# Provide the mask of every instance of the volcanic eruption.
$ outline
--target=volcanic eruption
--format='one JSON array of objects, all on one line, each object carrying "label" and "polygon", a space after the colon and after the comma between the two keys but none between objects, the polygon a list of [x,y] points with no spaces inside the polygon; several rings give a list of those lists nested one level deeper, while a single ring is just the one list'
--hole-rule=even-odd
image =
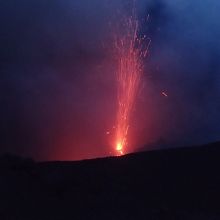
[{"label": "volcanic eruption", "polygon": [[115,145],[116,155],[122,155],[125,153],[128,142],[128,135],[130,124],[131,117],[136,101],[138,93],[142,83],[143,69],[143,61],[147,54],[150,43],[150,39],[146,38],[146,36],[139,36],[139,23],[135,12],[133,10],[132,16],[126,17],[123,21],[123,27],[121,32],[116,36],[115,41],[115,45],[117,61],[117,69],[116,73],[117,83],[117,111],[116,120]]}]

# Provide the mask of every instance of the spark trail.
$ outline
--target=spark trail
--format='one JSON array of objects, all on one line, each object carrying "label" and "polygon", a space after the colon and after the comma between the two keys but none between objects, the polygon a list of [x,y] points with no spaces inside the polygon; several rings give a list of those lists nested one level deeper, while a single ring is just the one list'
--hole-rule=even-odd
[{"label": "spark trail", "polygon": [[142,81],[143,69],[143,60],[146,56],[148,52],[148,48],[150,44],[150,40],[149,39],[146,47],[144,48],[146,37],[138,37],[139,24],[134,12],[131,17],[125,19],[123,28],[124,28],[123,34],[120,34],[116,37],[115,44],[116,51],[118,64],[116,73],[117,81],[117,99],[118,103],[117,106],[116,127],[115,148],[117,155],[123,155],[126,150],[126,147],[128,143],[128,134],[130,125],[131,115],[135,105],[137,97],[138,92],[141,86]]}]

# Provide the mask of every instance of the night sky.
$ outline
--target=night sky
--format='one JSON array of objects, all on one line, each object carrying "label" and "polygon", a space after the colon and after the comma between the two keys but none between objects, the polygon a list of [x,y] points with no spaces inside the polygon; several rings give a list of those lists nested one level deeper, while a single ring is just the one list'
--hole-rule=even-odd
[{"label": "night sky", "polygon": [[[7,0],[1,1],[0,14],[0,40],[1,44],[0,55],[1,72],[0,85],[0,100],[1,104],[0,113],[1,126],[0,153],[8,152],[40,160],[75,160],[109,155],[112,150],[110,140],[115,118],[116,96],[114,75],[116,63],[112,49],[112,38],[114,28],[123,16],[127,15],[131,10],[132,2],[123,0],[40,0],[36,1],[24,0]],[[140,21],[140,35],[145,34],[152,39],[148,58],[144,62],[143,88],[139,94],[131,126],[131,151],[142,149],[149,150],[153,145],[159,148],[202,144],[220,140],[220,0],[136,0],[138,17]],[[168,97],[161,95],[163,91],[167,93]],[[148,23],[145,21],[149,13]],[[110,135],[105,134],[110,130]]]}]

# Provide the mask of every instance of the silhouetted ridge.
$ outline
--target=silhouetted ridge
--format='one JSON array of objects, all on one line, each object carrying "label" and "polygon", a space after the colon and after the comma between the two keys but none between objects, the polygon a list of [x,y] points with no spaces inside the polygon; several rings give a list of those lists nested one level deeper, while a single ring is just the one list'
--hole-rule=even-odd
[{"label": "silhouetted ridge", "polygon": [[[0,157],[0,164],[13,164],[13,166],[1,166],[0,173],[0,203],[1,201],[0,211],[1,219],[35,219],[37,220],[60,219],[146,219],[205,220],[220,219],[220,203],[218,202],[220,197],[220,179],[219,175],[220,159],[220,142],[208,145],[176,149],[162,150],[130,154],[120,157],[113,157],[71,162],[48,162],[34,163],[21,158],[10,156],[6,156]],[[19,169],[15,169],[18,165]]]}]

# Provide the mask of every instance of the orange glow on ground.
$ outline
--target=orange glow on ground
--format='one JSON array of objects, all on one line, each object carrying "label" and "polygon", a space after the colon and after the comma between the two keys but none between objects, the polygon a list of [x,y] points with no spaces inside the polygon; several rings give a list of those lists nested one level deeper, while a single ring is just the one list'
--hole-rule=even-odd
[{"label": "orange glow on ground", "polygon": [[117,143],[116,147],[117,155],[123,155],[124,154],[123,151],[123,147],[122,143],[118,142],[120,143]]}]

